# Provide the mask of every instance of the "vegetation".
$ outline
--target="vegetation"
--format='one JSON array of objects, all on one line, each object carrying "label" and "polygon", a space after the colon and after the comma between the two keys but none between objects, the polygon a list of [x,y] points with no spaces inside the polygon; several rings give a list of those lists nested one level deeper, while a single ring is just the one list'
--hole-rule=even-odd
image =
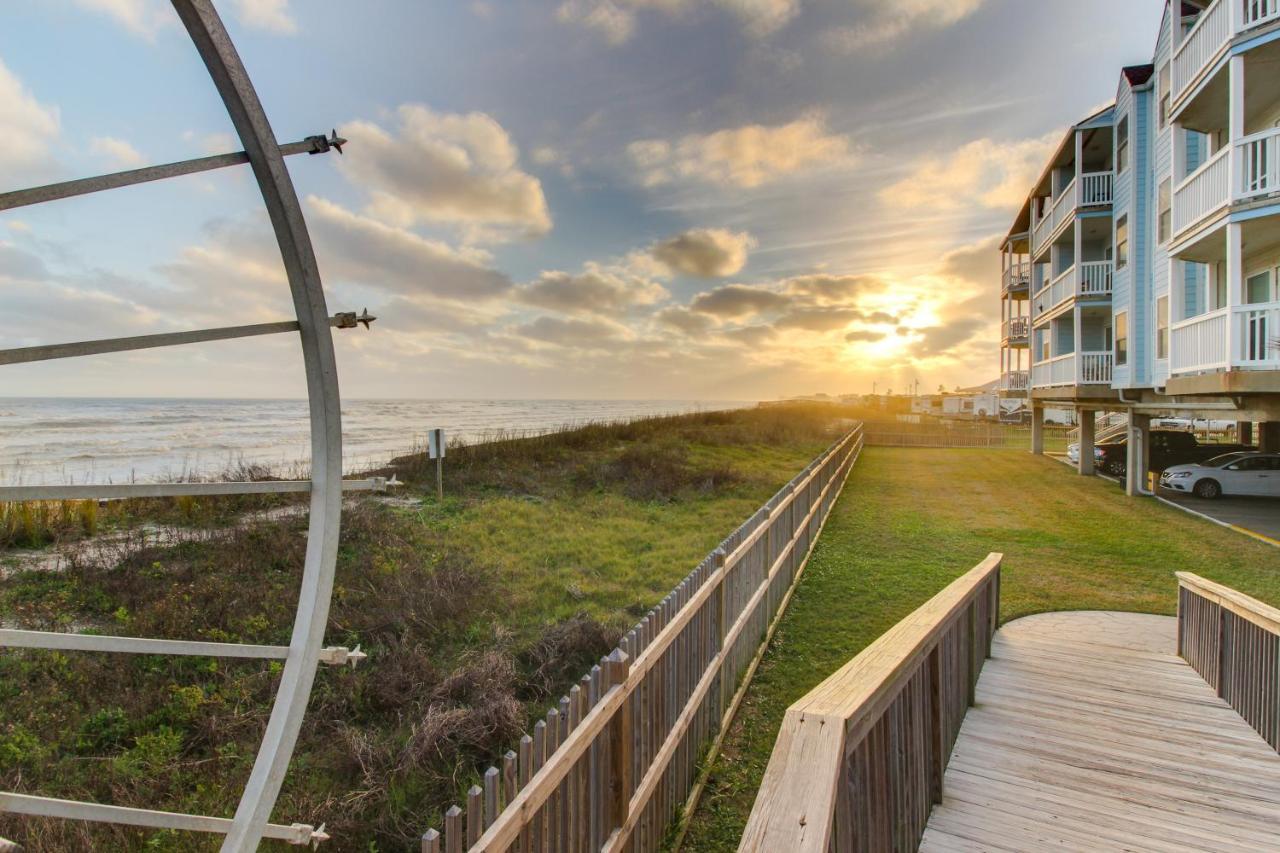
[{"label": "vegetation", "polygon": [[1191,571],[1274,604],[1280,604],[1280,551],[1153,502],[1128,499],[1111,483],[1078,477],[1070,468],[1051,461],[1005,451],[884,449],[868,448],[854,469],[748,693],[689,828],[684,849],[700,851],[736,850],[786,708],[944,586],[993,551],[1004,552],[1001,619],[1008,620],[1043,611],[1093,609],[1175,614],[1176,610],[1175,571]]},{"label": "vegetation", "polygon": [[[517,737],[715,544],[832,441],[836,411],[812,405],[591,426],[558,435],[510,439],[448,450],[444,502],[435,501],[434,462],[407,456],[382,472],[407,482],[397,497],[366,497],[346,504],[328,642],[364,648],[370,658],[357,669],[325,669],[319,674],[299,745],[274,816],[280,822],[328,823],[332,850],[406,850]],[[0,775],[9,791],[218,815],[229,814],[247,777],[277,683],[279,664],[10,650],[0,656]],[[14,562],[0,574],[0,620],[8,626],[248,643],[287,644],[305,548],[305,505],[274,513],[277,504],[207,499],[110,503],[102,511],[110,547],[69,547],[60,571],[36,571]],[[127,828],[0,816],[0,834],[35,849],[183,850],[216,848],[216,840]],[[63,545],[92,531],[49,525]],[[165,537],[146,534],[158,524],[174,526]]]}]

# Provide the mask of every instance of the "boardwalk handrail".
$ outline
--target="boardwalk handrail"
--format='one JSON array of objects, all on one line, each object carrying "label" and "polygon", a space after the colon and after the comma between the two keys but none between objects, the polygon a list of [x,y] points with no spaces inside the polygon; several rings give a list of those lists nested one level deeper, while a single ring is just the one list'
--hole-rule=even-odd
[{"label": "boardwalk handrail", "polygon": [[1185,572],[1176,574],[1179,584],[1177,651],[1179,655],[1275,749],[1280,752],[1280,610],[1225,586]]},{"label": "boardwalk handrail", "polygon": [[472,851],[542,850],[623,851],[659,849],[669,823],[694,787],[698,760],[706,743],[731,720],[736,690],[805,565],[822,526],[863,446],[862,427],[859,423],[808,466],[731,535],[631,631],[618,646],[522,739],[519,754],[511,752],[468,793],[466,812],[456,806],[445,813],[444,833],[431,829],[421,839],[424,853],[467,848]]},{"label": "boardwalk handrail", "polygon": [[916,848],[934,803],[940,802],[943,773],[966,710],[973,703],[974,689],[998,622],[1001,555],[994,552],[880,637],[820,685],[788,709],[738,851],[785,851],[795,853]]}]

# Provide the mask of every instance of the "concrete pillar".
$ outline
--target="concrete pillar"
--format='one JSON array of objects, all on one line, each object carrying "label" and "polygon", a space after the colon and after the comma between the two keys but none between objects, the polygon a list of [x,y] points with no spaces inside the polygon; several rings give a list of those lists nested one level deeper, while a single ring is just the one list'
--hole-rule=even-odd
[{"label": "concrete pillar", "polygon": [[1044,451],[1044,408],[1033,403],[1032,407],[1031,434],[1031,453],[1037,455],[1043,455]]},{"label": "concrete pillar", "polygon": [[1242,444],[1248,445],[1253,443],[1253,422],[1245,421],[1236,422],[1236,442]]},{"label": "concrete pillar", "polygon": [[1280,421],[1260,422],[1259,429],[1259,449],[1266,452],[1280,452]]},{"label": "concrete pillar", "polygon": [[1079,456],[1077,466],[1079,474],[1083,476],[1093,476],[1095,469],[1094,449],[1095,445],[1095,418],[1096,412],[1089,410],[1080,410],[1078,414],[1079,424]]},{"label": "concrete pillar", "polygon": [[1131,496],[1147,494],[1146,486],[1147,474],[1149,466],[1150,416],[1137,414],[1131,412],[1128,425],[1126,455],[1126,493]]}]

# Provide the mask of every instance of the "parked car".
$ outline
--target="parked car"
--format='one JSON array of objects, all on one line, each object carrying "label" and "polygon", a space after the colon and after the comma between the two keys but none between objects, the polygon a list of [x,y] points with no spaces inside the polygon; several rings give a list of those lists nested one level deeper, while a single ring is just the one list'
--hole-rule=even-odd
[{"label": "parked car", "polygon": [[[1109,427],[1099,432],[1095,438],[1095,462],[1101,461],[1103,457],[1099,445],[1121,439],[1126,435],[1127,425],[1121,424],[1116,426]],[[1079,461],[1079,442],[1068,444],[1067,452],[1068,460],[1074,464]]]},{"label": "parked car", "polygon": [[[1149,469],[1155,471],[1162,471],[1172,466],[1202,462],[1225,453],[1251,451],[1256,448],[1237,444],[1200,444],[1193,433],[1179,431],[1150,430]],[[1098,444],[1097,448],[1101,451],[1100,466],[1104,472],[1121,477],[1126,473],[1127,435],[1117,440]]]},{"label": "parked car", "polygon": [[1161,487],[1173,491],[1193,494],[1201,498],[1215,499],[1223,495],[1239,495],[1280,497],[1280,453],[1236,452],[1219,455],[1201,463],[1174,466],[1165,470],[1160,479]]}]

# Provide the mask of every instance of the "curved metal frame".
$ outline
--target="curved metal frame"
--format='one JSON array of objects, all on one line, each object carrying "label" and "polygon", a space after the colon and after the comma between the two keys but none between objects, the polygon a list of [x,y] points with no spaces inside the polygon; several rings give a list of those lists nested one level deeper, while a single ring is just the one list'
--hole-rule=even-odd
[{"label": "curved metal frame", "polygon": [[[1,194],[0,210],[247,162],[254,173],[279,246],[294,305],[297,321],[0,351],[0,365],[294,331],[299,333],[304,360],[310,415],[311,473],[309,482],[184,484],[131,486],[119,494],[216,494],[268,491],[310,492],[308,547],[289,646],[273,647],[0,630],[0,647],[55,648],[124,653],[217,655],[222,657],[283,659],[284,666],[272,711],[252,770],[232,820],[0,792],[0,811],[153,827],[225,833],[222,851],[254,851],[264,836],[302,844],[326,839],[325,833],[306,824],[276,825],[268,823],[296,744],[318,665],[354,663],[365,656],[357,649],[323,647],[336,563],[343,489],[384,489],[386,480],[343,481],[340,397],[331,328],[352,328],[373,322],[369,313],[328,315],[319,271],[299,201],[284,162],[285,155],[341,150],[342,139],[320,136],[280,146],[238,54],[210,0],[170,0],[208,71],[243,145],[242,152]],[[71,494],[68,487],[0,488],[0,501],[57,499]],[[117,493],[123,487],[82,486],[74,493],[95,498]]]},{"label": "curved metal frame", "polygon": [[305,712],[324,639],[336,563],[342,496],[341,414],[336,362],[322,283],[301,207],[272,129],[246,71],[211,0],[171,0],[207,68],[246,151],[276,235],[298,319],[307,380],[311,436],[312,486],[305,566],[289,650],[273,709],[251,774],[222,847],[224,851],[254,850],[268,821],[283,782]]}]

